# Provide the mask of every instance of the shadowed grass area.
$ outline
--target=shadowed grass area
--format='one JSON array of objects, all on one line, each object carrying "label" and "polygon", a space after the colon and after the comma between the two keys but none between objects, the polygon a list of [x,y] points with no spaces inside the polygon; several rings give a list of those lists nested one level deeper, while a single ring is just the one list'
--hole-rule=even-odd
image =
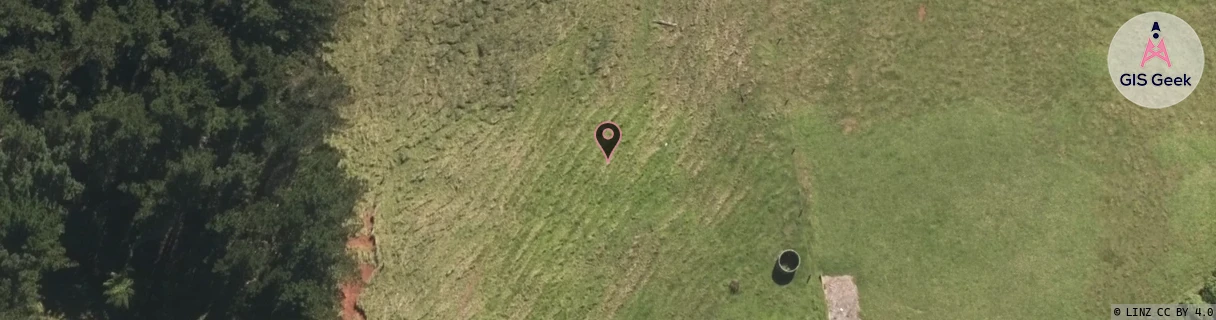
[{"label": "shadowed grass area", "polygon": [[[1104,63],[1107,42],[1124,20],[1148,10],[1170,11],[1189,21],[1206,42],[1216,41],[1216,25],[1204,21],[1216,8],[1197,5],[1155,6],[1139,2],[1099,6],[1072,1],[1025,5],[1000,1],[930,1],[925,21],[917,21],[919,2],[851,1],[734,3],[722,1],[524,2],[436,4],[371,2],[350,18],[348,38],[334,46],[330,59],[355,85],[356,103],[346,112],[353,125],[331,141],[352,156],[344,165],[373,186],[366,205],[376,207],[382,269],[362,301],[371,319],[470,318],[694,318],[777,319],[826,317],[817,276],[822,273],[856,275],[864,319],[964,319],[1087,318],[1104,315],[1107,304],[1174,302],[1216,266],[1216,243],[1209,236],[1213,214],[1207,205],[1214,155],[1207,151],[1213,134],[1210,86],[1203,82],[1187,101],[1165,110],[1142,109],[1124,100],[1112,85]],[[605,166],[593,141],[592,128],[605,119],[622,125],[623,138],[611,165]],[[788,247],[802,252],[803,263],[790,286],[777,287],[768,276],[777,254]],[[742,293],[731,296],[726,285],[738,278]],[[657,26],[655,19],[677,22],[677,27]]]}]

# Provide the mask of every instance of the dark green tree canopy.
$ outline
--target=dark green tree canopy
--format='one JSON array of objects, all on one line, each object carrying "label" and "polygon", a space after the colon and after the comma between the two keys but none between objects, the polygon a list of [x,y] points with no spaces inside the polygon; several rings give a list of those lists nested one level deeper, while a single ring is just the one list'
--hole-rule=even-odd
[{"label": "dark green tree canopy", "polygon": [[361,191],[337,166],[341,156],[323,140],[339,122],[334,110],[348,92],[341,79],[319,58],[323,42],[328,40],[341,5],[337,0],[130,0],[96,1],[0,0],[0,190],[0,309],[14,315],[51,310],[73,318],[145,319],[216,318],[333,318],[337,295],[335,280],[346,261],[341,244],[350,231],[342,227]]}]

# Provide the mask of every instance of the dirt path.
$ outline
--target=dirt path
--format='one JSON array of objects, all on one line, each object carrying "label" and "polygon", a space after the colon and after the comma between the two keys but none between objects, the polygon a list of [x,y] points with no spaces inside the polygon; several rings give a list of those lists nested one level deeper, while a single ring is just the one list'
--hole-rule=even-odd
[{"label": "dirt path", "polygon": [[[341,320],[364,320],[366,317],[362,309],[358,304],[358,299],[364,288],[370,281],[376,270],[375,261],[375,238],[373,228],[375,211],[371,210],[362,215],[362,229],[346,242],[347,248],[355,255],[359,270],[359,277],[355,279],[348,279],[340,285],[342,296],[341,307],[342,305]],[[363,259],[369,256],[373,259]]]}]

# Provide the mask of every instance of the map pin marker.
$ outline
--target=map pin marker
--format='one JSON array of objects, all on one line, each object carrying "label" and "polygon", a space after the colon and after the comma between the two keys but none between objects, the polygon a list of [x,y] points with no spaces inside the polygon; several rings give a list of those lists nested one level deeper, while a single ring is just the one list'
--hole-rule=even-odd
[{"label": "map pin marker", "polygon": [[618,125],[610,121],[601,122],[596,128],[595,133],[595,139],[605,158],[606,164],[611,162],[614,149],[618,144],[621,138],[621,131]]}]

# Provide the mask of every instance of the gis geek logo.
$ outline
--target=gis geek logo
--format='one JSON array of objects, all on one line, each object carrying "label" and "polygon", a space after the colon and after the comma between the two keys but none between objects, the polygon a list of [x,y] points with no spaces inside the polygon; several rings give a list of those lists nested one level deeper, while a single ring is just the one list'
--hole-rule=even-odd
[{"label": "gis geek logo", "polygon": [[1195,32],[1186,22],[1171,14],[1160,12],[1150,12],[1133,17],[1120,28],[1112,40],[1108,53],[1108,68],[1118,90],[1129,100],[1141,106],[1149,108],[1165,108],[1181,102],[1194,90],[1203,70],[1203,55],[1202,46]]},{"label": "gis geek logo", "polygon": [[[1161,36],[1161,30],[1158,22],[1153,22],[1151,31],[1152,35],[1146,45],[1140,64],[1141,69],[1152,59],[1159,59],[1165,62],[1167,68],[1172,67],[1169,56],[1164,37]],[[1152,86],[1191,86],[1191,79],[1188,75],[1184,73],[1179,77],[1169,77],[1158,73],[1150,76]],[[1146,79],[1146,73],[1129,74],[1125,73],[1120,76],[1120,84],[1124,86],[1144,86],[1150,84]],[[1159,42],[1155,45],[1152,43],[1155,38]]]}]

